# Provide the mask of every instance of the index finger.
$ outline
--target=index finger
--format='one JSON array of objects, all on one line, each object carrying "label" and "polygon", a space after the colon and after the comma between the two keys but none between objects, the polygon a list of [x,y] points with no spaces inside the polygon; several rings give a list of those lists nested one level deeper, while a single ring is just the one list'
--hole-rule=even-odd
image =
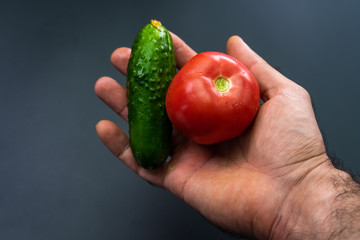
[{"label": "index finger", "polygon": [[171,35],[173,40],[174,49],[177,66],[179,69],[183,67],[187,61],[189,61],[192,57],[196,55],[197,53],[191,48],[180,38],[176,35],[174,33],[170,32]]},{"label": "index finger", "polygon": [[[174,49],[176,62],[177,66],[179,69],[183,67],[185,63],[197,54],[194,50],[187,45],[183,40],[173,33],[170,32],[171,35],[173,40]],[[127,75],[127,67],[128,63],[131,53],[131,49],[126,47],[120,47],[113,52],[111,56],[111,61],[115,68],[120,71],[123,75]]]}]

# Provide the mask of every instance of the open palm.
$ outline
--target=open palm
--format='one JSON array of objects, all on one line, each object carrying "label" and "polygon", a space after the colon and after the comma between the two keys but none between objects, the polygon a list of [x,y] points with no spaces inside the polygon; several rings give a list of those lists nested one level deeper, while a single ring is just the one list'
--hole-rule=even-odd
[{"label": "open palm", "polygon": [[[164,187],[186,202],[218,226],[232,232],[264,238],[272,235],[284,202],[298,184],[313,170],[327,162],[323,141],[315,119],[309,95],[305,90],[276,71],[246,45],[241,38],[235,36],[230,38],[227,44],[227,53],[242,62],[253,72],[259,84],[261,96],[264,102],[260,107],[257,115],[251,127],[242,135],[235,139],[209,146],[199,145],[191,141],[174,130],[172,155],[171,160],[163,165],[160,169],[148,170],[141,168],[134,159],[129,146],[129,140],[125,133],[112,122],[106,120],[100,121],[97,125],[97,132],[100,138],[110,151],[136,173],[151,183]],[[127,122],[126,90],[114,80],[108,77],[101,77],[95,85],[95,93]],[[172,33],[177,64],[180,69],[196,53],[179,38]],[[115,67],[125,75],[128,61],[131,50],[127,48],[118,48],[112,55],[111,60]]]}]

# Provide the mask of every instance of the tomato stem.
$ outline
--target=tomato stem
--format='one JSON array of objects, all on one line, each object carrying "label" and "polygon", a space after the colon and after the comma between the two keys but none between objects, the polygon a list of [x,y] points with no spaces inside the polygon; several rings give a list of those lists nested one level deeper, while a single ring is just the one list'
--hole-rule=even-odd
[{"label": "tomato stem", "polygon": [[226,78],[221,76],[219,77],[215,80],[215,87],[217,91],[221,92],[225,92],[229,90],[230,86],[230,81]]}]

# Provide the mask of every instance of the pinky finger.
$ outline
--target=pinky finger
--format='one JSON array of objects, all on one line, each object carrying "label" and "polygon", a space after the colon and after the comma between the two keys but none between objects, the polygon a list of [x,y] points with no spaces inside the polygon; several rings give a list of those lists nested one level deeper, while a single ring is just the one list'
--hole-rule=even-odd
[{"label": "pinky finger", "polygon": [[105,146],[118,158],[128,167],[133,171],[137,173],[139,172],[139,166],[135,160],[132,154],[128,137],[116,124],[108,120],[101,120],[96,126],[96,130],[99,137]]},{"label": "pinky finger", "polygon": [[164,164],[164,166],[158,169],[152,170],[147,170],[138,165],[131,151],[129,139],[125,133],[114,123],[108,120],[101,120],[96,126],[96,130],[99,137],[105,146],[119,159],[130,169],[137,174],[152,184],[160,186],[163,186],[164,173],[165,173],[167,168],[167,164]]}]

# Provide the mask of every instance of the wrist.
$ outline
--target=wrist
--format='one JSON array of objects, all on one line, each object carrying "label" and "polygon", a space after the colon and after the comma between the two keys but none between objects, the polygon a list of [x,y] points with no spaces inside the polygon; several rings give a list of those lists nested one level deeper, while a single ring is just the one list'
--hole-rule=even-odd
[{"label": "wrist", "polygon": [[[354,191],[348,189],[360,188],[351,178],[348,174],[333,167],[330,161],[327,159],[319,165],[308,172],[294,184],[290,191],[286,195],[284,202],[273,225],[270,238],[275,239],[334,239],[343,231],[341,225],[339,218],[344,218],[344,212],[342,209],[351,205],[354,208],[359,207],[360,200],[359,191],[354,196]],[[355,202],[349,205],[347,202]],[[326,155],[321,157],[327,158]],[[353,185],[351,188],[348,184]],[[346,198],[346,204],[344,201]]]}]

